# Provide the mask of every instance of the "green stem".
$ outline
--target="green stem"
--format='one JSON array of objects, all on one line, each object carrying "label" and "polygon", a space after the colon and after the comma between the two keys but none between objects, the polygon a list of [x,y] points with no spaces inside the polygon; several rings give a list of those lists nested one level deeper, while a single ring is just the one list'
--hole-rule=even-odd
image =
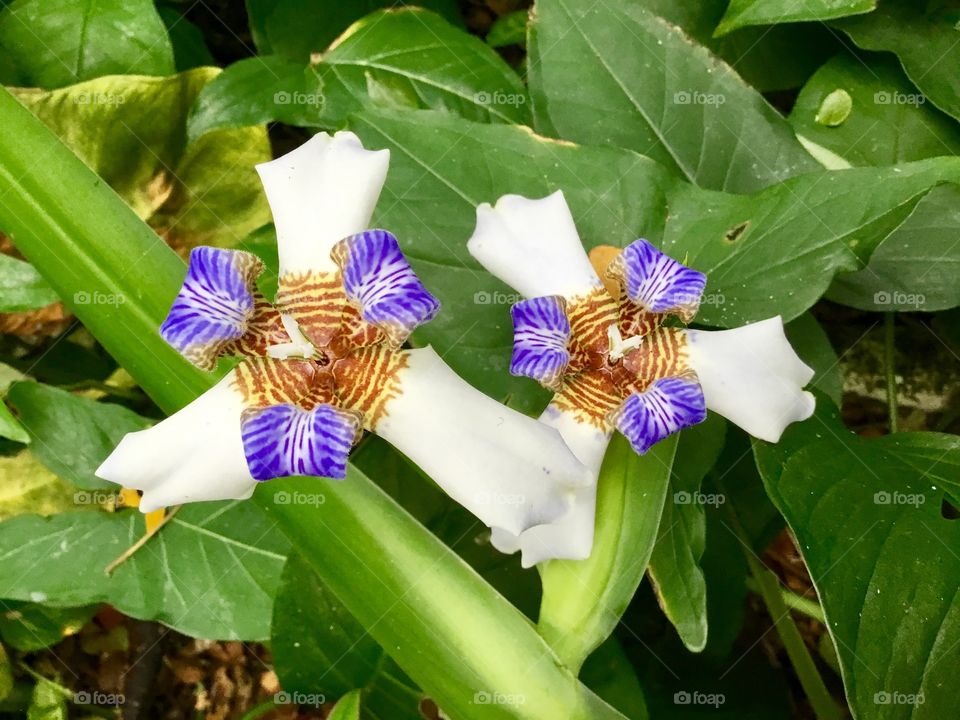
[{"label": "green stem", "polygon": [[[821,623],[825,623],[825,617],[822,608],[819,603],[795,593],[786,588],[780,587],[780,594],[785,606]],[[752,592],[760,594],[761,590],[759,584],[750,576],[746,581],[746,587]]]},{"label": "green stem", "polygon": [[[752,550],[748,537],[732,507],[727,505],[727,512],[740,543],[754,582],[757,587],[803,689],[818,720],[841,720],[840,710],[826,686],[807,647],[794,622],[783,596],[779,579],[761,563]],[[717,485],[723,491],[721,481]]]},{"label": "green stem", "polygon": [[885,335],[885,366],[889,423],[890,434],[898,432],[898,393],[895,372],[895,316],[894,312],[887,312],[884,317]]}]

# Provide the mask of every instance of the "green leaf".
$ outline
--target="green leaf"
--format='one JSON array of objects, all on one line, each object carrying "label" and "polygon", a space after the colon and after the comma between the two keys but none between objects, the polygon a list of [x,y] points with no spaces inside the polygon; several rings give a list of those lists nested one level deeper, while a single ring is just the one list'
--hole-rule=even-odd
[{"label": "green leaf", "polygon": [[538,131],[584,144],[615,145],[645,153],[705,189],[751,192],[818,166],[795,138],[785,120],[732,70],[669,23],[626,0],[539,0],[530,34],[530,86],[533,97],[535,126]]},{"label": "green leaf", "polygon": [[415,2],[392,2],[388,0],[354,0],[350,2],[330,2],[326,0],[246,0],[247,12],[253,37],[261,55],[278,54],[301,63],[306,62],[313,53],[321,52],[353,23],[369,13],[384,8],[403,9],[409,6],[418,6],[438,13],[453,24],[462,25],[458,3],[454,0],[419,0]]},{"label": "green leaf", "polygon": [[714,37],[713,33],[728,4],[728,0],[704,0],[681,3],[674,0],[642,0],[642,5],[653,13],[678,26],[686,33],[727,62],[747,82],[761,92],[790,89],[800,86],[834,52],[843,48],[832,31],[818,23],[799,23],[760,27],[747,27],[720,38]]},{"label": "green leaf", "polygon": [[356,690],[349,693],[340,699],[327,717],[327,720],[360,720],[360,691]]},{"label": "green leaf", "polygon": [[178,7],[167,5],[158,5],[157,10],[168,32],[173,50],[176,71],[181,72],[195,68],[215,65],[216,63],[207,46],[201,29],[187,18]]},{"label": "green leaf", "polygon": [[51,515],[76,508],[76,489],[52,473],[28,450],[13,455],[0,457],[0,520],[26,513],[34,513],[42,515]]},{"label": "green leaf", "polygon": [[[275,668],[281,685],[288,694],[334,698],[358,688],[364,688],[364,713],[374,718],[381,717],[393,720],[419,720],[418,707],[424,694],[396,668],[380,647],[324,584],[307,561],[294,552],[286,563],[275,600],[271,633],[271,646]],[[302,632],[305,627],[312,628],[310,633]]]},{"label": "green leaf", "polygon": [[960,28],[955,10],[946,3],[937,8],[938,3],[918,3],[913,0],[881,0],[876,11],[870,14],[833,21],[833,25],[847,33],[856,45],[866,50],[891,51],[897,55],[907,75],[935,106],[960,120],[960,73],[955,72],[960,63]]},{"label": "green leaf", "polygon": [[4,647],[0,643],[0,701],[4,700],[12,691],[14,686],[14,681],[11,663]]},{"label": "green leaf", "polygon": [[97,402],[54,387],[33,382],[16,382],[9,389],[7,400],[15,409],[31,440],[33,452],[42,463],[58,476],[83,489],[114,488],[113,484],[95,477],[94,472],[125,434],[148,427],[152,422],[119,405]]},{"label": "green leaf", "polygon": [[638,456],[623,436],[615,432],[605,456],[598,483],[595,538],[590,558],[581,561],[553,560],[540,565],[543,594],[538,629],[568,667],[578,669],[589,654],[609,636],[620,620],[642,579],[656,541],[678,438],[673,436],[659,443],[644,456]]},{"label": "green leaf", "polygon": [[630,661],[617,639],[611,636],[593,653],[588,657],[580,674],[583,681],[601,697],[632,720],[649,720],[643,690]]},{"label": "green leaf", "polygon": [[960,547],[960,530],[954,521],[942,518],[940,509],[945,487],[956,487],[960,460],[960,438],[919,432],[866,440],[847,434],[815,441],[792,456],[779,477],[769,472],[764,477],[769,493],[788,521],[818,591],[841,664],[848,701],[856,717],[919,720],[949,716],[956,704],[952,670],[960,659],[960,635],[956,589],[960,576],[960,560],[951,548]]},{"label": "green leaf", "polygon": [[93,605],[71,608],[53,608],[33,603],[7,601],[0,603],[0,635],[5,643],[22,652],[33,652],[57,644],[67,636],[77,633],[97,612],[99,606]]},{"label": "green leaf", "polygon": [[[187,505],[150,540],[108,576],[103,570],[146,532],[143,517],[138,511],[65,513],[46,518],[23,514],[0,523],[0,597],[61,607],[107,602],[133,618],[156,620],[193,637],[254,641],[268,638],[273,599],[289,546],[273,522],[269,522],[253,503],[225,502]],[[77,493],[89,502],[106,492]]]},{"label": "green leaf", "polygon": [[795,21],[806,22],[821,21],[872,12],[877,7],[877,0],[808,0],[803,3],[797,3],[790,0],[732,0],[724,16],[716,30],[716,35],[723,35],[741,27],[760,25],[772,25]]},{"label": "green leaf", "polygon": [[68,713],[66,701],[68,697],[63,687],[53,682],[40,678],[35,686],[27,713],[27,720],[68,720]]},{"label": "green leaf", "polygon": [[[507,375],[512,335],[507,306],[517,299],[514,292],[482,270],[465,249],[475,224],[475,206],[510,192],[538,198],[562,188],[586,248],[601,244],[623,246],[644,236],[708,276],[708,287],[697,321],[711,326],[732,327],[778,314],[791,321],[820,299],[836,272],[858,268],[854,249],[868,256],[930,188],[941,182],[960,180],[960,161],[950,157],[890,168],[811,173],[749,196],[706,191],[669,178],[664,168],[629,151],[573,145],[544,139],[520,128],[475,124],[429,112],[402,113],[366,112],[352,118],[350,126],[369,147],[391,148],[391,168],[374,223],[395,231],[418,273],[446,310],[413,336],[417,344],[433,344],[460,374],[487,393],[531,412],[542,409],[546,395],[531,382]],[[474,170],[482,161],[484,173]]]},{"label": "green leaf", "polygon": [[104,75],[117,74],[166,75],[174,71],[173,51],[165,28],[151,0],[63,0],[53,5],[43,0],[15,0],[0,11],[0,47],[16,65],[21,85],[54,88]]},{"label": "green leaf", "polygon": [[36,309],[57,301],[57,295],[29,263],[17,259],[8,255],[0,255],[0,312],[13,312]]},{"label": "green leaf", "polygon": [[269,145],[264,128],[247,128],[216,133],[188,145],[186,135],[186,113],[203,87],[220,72],[214,68],[202,68],[164,78],[129,76],[106,77],[48,92],[35,90],[16,90],[16,95],[134,208],[137,214],[175,245],[236,245],[247,233],[269,221],[269,210],[253,165],[271,158]]},{"label": "green leaf", "polygon": [[707,644],[707,589],[700,561],[705,548],[706,534],[705,506],[725,502],[721,495],[702,493],[700,488],[703,478],[719,457],[725,439],[726,421],[711,413],[706,422],[688,429],[680,434],[668,491],[654,548],[650,558],[648,573],[664,613],[673,624],[686,647],[693,652],[701,652]]},{"label": "green leaf", "polygon": [[[478,706],[471,703],[477,692],[490,690],[523,695],[530,705],[519,706],[519,712],[575,720],[611,720],[624,717],[588,690],[566,669],[551,659],[550,650],[526,618],[361,473],[350,467],[345,483],[324,483],[323,521],[313,507],[274,504],[264,488],[238,510],[264,509],[303,554],[363,627],[446,712],[454,716],[503,717],[501,705]],[[85,284],[95,283],[115,294],[136,287],[132,301],[113,312],[77,305],[79,318],[168,413],[180,408],[216,380],[191,368],[154,332],[182,281],[184,265],[75,157],[9,95],[0,90],[0,118],[11,134],[0,134],[0,172],[9,190],[0,197],[0,226],[14,227],[21,250],[67,298]],[[316,479],[275,480],[271,489],[316,492]],[[48,173],[75,189],[68,199],[51,190]],[[229,601],[248,603],[251,587],[229,594]],[[28,160],[42,146],[47,163],[40,170]],[[115,571],[144,576],[129,561]],[[149,585],[153,598],[162,580]],[[183,520],[177,516],[160,534]],[[36,539],[40,528],[32,528],[28,537]],[[189,519],[197,505],[183,509]],[[234,628],[238,618],[226,617]],[[251,522],[239,526],[249,532]]]},{"label": "green leaf", "polygon": [[275,120],[297,125],[336,127],[351,113],[369,105],[441,109],[473,120],[518,123],[529,122],[527,93],[518,75],[492,50],[476,38],[455,27],[434,13],[414,8],[375,12],[356,23],[327,51],[307,64],[278,56],[246,59],[232,66],[200,94],[189,121],[190,136],[195,138],[214,128],[242,126]]},{"label": "green leaf", "polygon": [[0,400],[0,437],[10,439],[27,445],[30,441],[30,436],[17,418],[11,412],[5,403]]},{"label": "green leaf", "polygon": [[[946,155],[960,155],[960,128],[952,119],[935,108],[910,82],[894,59],[883,56],[855,58],[842,55],[834,58],[817,71],[801,91],[789,119],[797,134],[829,150],[855,166],[873,165],[880,166]],[[851,96],[852,108],[840,127],[825,127],[816,121],[816,117],[827,96],[840,88]]]},{"label": "green leaf", "polygon": [[495,48],[511,45],[525,45],[529,13],[527,9],[513,11],[500,17],[494,22],[487,34],[485,40],[488,45]]},{"label": "green leaf", "polygon": [[866,267],[859,272],[840,276],[829,290],[830,299],[861,309],[875,311],[934,311],[947,309],[960,305],[960,284],[956,281],[960,270],[960,244],[956,241],[960,232],[960,186],[945,185],[933,189],[918,202],[909,215],[872,253]]}]

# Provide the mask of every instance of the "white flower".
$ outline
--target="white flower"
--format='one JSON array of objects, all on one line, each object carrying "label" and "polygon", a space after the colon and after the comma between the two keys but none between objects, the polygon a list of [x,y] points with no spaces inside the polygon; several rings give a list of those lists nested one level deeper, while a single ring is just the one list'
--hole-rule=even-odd
[{"label": "white flower", "polygon": [[164,338],[198,366],[212,369],[221,355],[238,354],[247,357],[223,381],[182,410],[153,428],[126,436],[97,472],[103,478],[143,491],[143,511],[191,501],[250,497],[258,481],[295,474],[345,478],[348,453],[363,430],[379,433],[430,475],[444,490],[484,522],[517,534],[566,514],[575,491],[590,482],[590,473],[569,450],[556,430],[497,403],[462,381],[431,348],[399,349],[413,329],[434,316],[440,307],[410,267],[392,233],[366,229],[387,173],[388,153],[367,151],[352,133],[320,134],[290,154],[258,167],[277,226],[280,263],[279,289],[274,307],[255,288],[263,264],[249,253],[211,248],[194,249],[184,284],[160,330]]},{"label": "white flower", "polygon": [[687,323],[696,315],[707,277],[666,256],[645,240],[637,240],[622,250],[603,248],[595,257],[605,278],[601,279],[582,246],[561,191],[539,200],[506,195],[493,207],[486,204],[477,207],[477,228],[467,248],[487,270],[528,298],[511,308],[515,334],[511,373],[532,377],[556,392],[540,421],[558,428],[571,449],[592,472],[593,484],[579,490],[569,515],[518,534],[494,527],[493,543],[506,553],[520,549],[524,566],[554,558],[581,559],[589,555],[592,544],[597,474],[612,430],[622,432],[641,455],[666,436],[704,420],[709,407],[760,439],[776,442],[788,424],[811,416],[815,398],[803,389],[814,373],[799,359],[785,338],[779,316],[737,329],[717,332],[681,329],[662,325],[672,315]]}]

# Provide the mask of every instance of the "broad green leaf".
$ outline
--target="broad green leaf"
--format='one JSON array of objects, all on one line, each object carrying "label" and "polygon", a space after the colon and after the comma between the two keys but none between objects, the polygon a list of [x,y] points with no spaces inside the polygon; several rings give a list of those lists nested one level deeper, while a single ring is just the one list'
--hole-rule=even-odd
[{"label": "broad green leaf", "polygon": [[174,71],[173,51],[166,30],[151,0],[62,0],[52,4],[43,0],[16,0],[0,11],[0,49],[11,58],[17,70],[17,85],[55,88],[105,75],[118,74],[165,75]]},{"label": "broad green leaf", "polygon": [[487,34],[485,40],[491,47],[502,47],[510,45],[525,45],[529,12],[525,9],[511,12],[498,18],[493,24]]},{"label": "broad green leaf", "polygon": [[[611,720],[624,717],[579,683],[574,676],[551,657],[551,651],[524,616],[362,474],[351,468],[345,482],[325,484],[322,517],[312,507],[273,504],[270,491],[316,492],[316,479],[282,480],[237,507],[251,511],[262,507],[309,561],[335,595],[409,676],[452,716],[503,717],[503,705],[473,705],[475,693],[492,689],[525,696],[529,704],[510,709],[520,717],[564,717],[570,720]],[[93,312],[89,306],[76,306],[78,316],[165,411],[173,412],[213,385],[214,379],[191,368],[154,333],[183,278],[183,263],[75,157],[8,94],[0,90],[0,119],[12,133],[0,135],[0,174],[10,189],[0,197],[0,226],[12,228],[22,251],[65,297],[69,297],[85,283],[117,294],[136,286],[135,300],[112,312]],[[50,173],[76,190],[68,199],[50,190]],[[39,146],[46,151],[47,163],[40,169],[27,160]],[[252,589],[229,597],[247,599]],[[189,519],[198,506],[183,509]],[[178,516],[160,534],[182,520]]]},{"label": "broad green leaf", "polygon": [[321,52],[353,23],[369,13],[383,8],[402,9],[408,6],[422,7],[440,14],[453,24],[462,24],[458,3],[454,0],[420,0],[413,2],[382,0],[353,0],[349,2],[330,2],[326,0],[246,0],[247,13],[253,38],[261,55],[277,54],[304,63],[315,53]]},{"label": "broad green leaf", "polygon": [[705,548],[706,534],[705,506],[725,502],[721,495],[701,492],[700,488],[703,478],[719,457],[725,439],[726,423],[721,417],[711,414],[706,422],[686,430],[680,434],[657,538],[650,559],[648,573],[661,606],[687,648],[693,652],[701,652],[707,644],[707,589],[700,561]]},{"label": "broad green leaf", "polygon": [[953,675],[960,658],[960,629],[956,590],[960,577],[960,560],[952,548],[960,547],[960,530],[954,521],[942,518],[940,508],[945,486],[956,485],[960,463],[960,442],[957,437],[918,432],[868,440],[849,435],[815,441],[791,457],[780,476],[765,475],[768,491],[786,517],[817,588],[841,664],[848,701],[856,718],[919,719],[948,717],[957,704]]},{"label": "broad green leaf", "polygon": [[530,83],[534,104],[534,123],[539,132],[586,144],[615,145],[647,154],[701,187],[747,193],[817,167],[777,112],[730,68],[669,23],[628,0],[539,0],[530,31]]},{"label": "broad green leaf", "polygon": [[40,679],[34,689],[26,716],[27,720],[68,720],[67,700],[68,694],[63,687],[53,682],[44,679]]},{"label": "broad green leaf", "polygon": [[880,0],[877,9],[870,14],[833,21],[833,25],[847,33],[856,45],[866,50],[891,51],[897,55],[907,75],[933,104],[954,117],[960,119],[960,74],[956,71],[960,63],[960,29],[955,6],[951,8],[951,3],[919,2],[912,0]]},{"label": "broad green leaf", "polygon": [[[894,59],[884,56],[857,58],[840,55],[829,61],[810,79],[801,92],[790,116],[790,121],[798,135],[828,149],[854,166],[887,165],[939,156],[960,154],[960,128],[953,119],[937,110],[909,81]],[[839,127],[824,127],[815,120],[825,98],[839,89],[850,94],[853,108]]]},{"label": "broad green leaf", "polygon": [[593,549],[590,558],[580,561],[554,560],[539,565],[544,592],[537,628],[569,668],[579,669],[586,657],[610,635],[620,620],[643,577],[656,542],[677,442],[676,435],[660,442],[644,456],[636,455],[624,437],[617,433],[612,439],[601,468],[597,492],[596,525]]},{"label": "broad green leaf", "polygon": [[630,661],[620,644],[615,637],[610,637],[593,653],[588,657],[580,674],[582,680],[605,700],[632,720],[647,720],[649,716],[647,710],[643,690]]},{"label": "broad green leaf", "polygon": [[148,427],[152,422],[119,405],[99,402],[78,396],[58,388],[33,382],[17,382],[11,386],[7,396],[8,402],[14,407],[32,442],[32,451],[43,464],[60,477],[82,489],[115,488],[113,484],[95,477],[94,472],[125,434]]},{"label": "broad green leaf", "polygon": [[356,690],[349,693],[337,701],[336,705],[327,717],[327,720],[360,720],[360,691]]},{"label": "broad green leaf", "polygon": [[[31,513],[42,515],[51,515],[69,510],[76,509],[78,497],[86,499],[86,493],[78,492],[74,487],[51,472],[29,451],[23,451],[17,454],[0,457],[0,520],[22,514]],[[100,504],[92,500],[88,505],[91,509]]]},{"label": "broad green leaf", "polygon": [[36,309],[57,301],[57,295],[29,263],[17,259],[3,253],[0,257],[0,312],[12,312]]},{"label": "broad green leaf", "polygon": [[801,86],[817,68],[842,46],[831,30],[818,23],[799,23],[762,27],[747,27],[717,39],[713,34],[728,5],[728,0],[701,0],[697,2],[677,2],[673,0],[642,0],[642,5],[653,13],[678,26],[686,33],[727,62],[747,82],[761,92],[789,89]]},{"label": "broad green leaf", "polygon": [[[65,513],[46,518],[23,514],[0,523],[0,598],[38,602],[58,607],[107,602],[131,617],[156,620],[188,635],[213,639],[262,640],[268,637],[273,599],[289,545],[277,528],[253,504],[234,501],[225,503],[202,503],[186,506],[137,552],[108,576],[103,570],[146,532],[143,517],[138,511]],[[105,490],[85,494],[94,499]]]},{"label": "broad green leaf", "polygon": [[877,0],[808,0],[800,4],[792,0],[732,0],[724,16],[716,30],[716,35],[723,35],[742,27],[758,25],[772,25],[789,22],[804,22],[821,21],[870,12],[876,8]]},{"label": "broad green leaf", "polygon": [[268,207],[253,166],[270,158],[269,145],[264,128],[248,128],[219,132],[188,145],[186,135],[186,113],[203,87],[220,72],[214,68],[202,68],[164,78],[133,76],[105,77],[53,91],[17,90],[16,95],[93,169],[163,236],[176,246],[204,244],[234,245],[248,233],[270,219]]},{"label": "broad green leaf", "polygon": [[[826,291],[835,272],[858,269],[857,251],[865,257],[894,229],[933,185],[960,179],[960,159],[946,158],[883,169],[864,168],[838,172],[818,171],[749,196],[706,191],[672,179],[662,167],[630,151],[582,146],[548,140],[518,128],[475,124],[429,112],[403,113],[363,113],[353,118],[350,126],[369,147],[391,148],[391,167],[375,223],[396,233],[424,282],[444,305],[445,312],[413,336],[418,343],[431,343],[467,379],[497,399],[509,396],[516,406],[532,411],[542,408],[546,395],[531,382],[507,375],[512,337],[508,306],[518,299],[514,292],[482,270],[465,249],[475,224],[475,206],[510,192],[538,198],[562,188],[585,246],[605,245],[623,246],[643,236],[709,276],[697,322],[728,328],[780,314],[789,321],[813,305]],[[484,173],[474,170],[482,160]]]},{"label": "broad green leaf", "polygon": [[14,685],[14,681],[11,663],[4,647],[0,643],[0,700],[4,699],[12,692]]},{"label": "broad green leaf", "polygon": [[207,46],[201,29],[187,18],[183,13],[186,8],[181,9],[168,5],[160,5],[156,8],[167,30],[172,45],[176,71],[181,72],[199,67],[216,65],[216,63]]},{"label": "broad green leaf", "polygon": [[229,68],[200,94],[189,121],[190,136],[195,138],[212,129],[241,126],[276,120],[298,125],[336,127],[351,113],[369,105],[442,109],[473,120],[519,123],[529,122],[528,95],[518,75],[492,50],[476,38],[453,26],[434,13],[416,9],[376,12],[353,24],[328,50],[307,62],[298,63],[278,56],[246,59]]},{"label": "broad green leaf", "polygon": [[934,311],[947,309],[960,305],[960,285],[957,281],[960,268],[960,187],[951,184],[935,188],[922,198],[896,230],[879,244],[862,271],[838,277],[829,291],[830,299],[865,310],[886,312],[893,311]]},{"label": "broad green leaf", "polygon": [[955,158],[940,158],[885,168],[857,168],[839,171],[822,171],[795,178],[751,196],[711,194],[685,186],[673,194],[663,245],[665,251],[707,274],[706,300],[697,317],[698,322],[727,328],[779,314],[790,321],[824,295],[835,272],[862,268],[877,245],[892,232],[936,184],[960,181],[960,162]]},{"label": "broad green leaf", "polygon": [[30,436],[16,417],[11,412],[5,403],[0,400],[0,437],[6,438],[18,442],[26,444],[30,443]]},{"label": "broad green leaf", "polygon": [[[358,688],[364,688],[364,715],[373,719],[416,720],[420,718],[418,707],[423,695],[393,664],[374,640],[323,583],[309,564],[295,552],[286,563],[275,600],[271,633],[271,646],[275,671],[285,692],[308,697],[312,695],[332,699]],[[306,626],[311,632],[303,633]]]},{"label": "broad green leaf", "polygon": [[0,606],[0,637],[5,643],[22,652],[31,652],[43,649],[59,643],[64,637],[77,633],[97,612],[98,606],[94,605],[71,608],[52,608],[33,603],[10,601],[1,601]]},{"label": "broad green leaf", "polygon": [[423,111],[415,113],[362,113],[351,120],[350,129],[358,133],[367,147],[391,148],[391,167],[373,223],[394,231],[420,277],[441,302],[445,311],[414,334],[416,343],[433,345],[463,377],[495,398],[511,397],[513,405],[532,412],[543,408],[548,394],[528,379],[510,377],[508,370],[513,335],[508,306],[519,299],[515,292],[485,272],[466,250],[466,242],[474,230],[477,203],[496,201],[502,194],[513,193],[540,198],[562,187],[586,247],[599,244],[626,245],[640,235],[655,240],[662,236],[666,186],[673,182],[664,168],[631,152],[608,148],[581,147],[539,137],[523,128],[471,123],[436,113]]}]

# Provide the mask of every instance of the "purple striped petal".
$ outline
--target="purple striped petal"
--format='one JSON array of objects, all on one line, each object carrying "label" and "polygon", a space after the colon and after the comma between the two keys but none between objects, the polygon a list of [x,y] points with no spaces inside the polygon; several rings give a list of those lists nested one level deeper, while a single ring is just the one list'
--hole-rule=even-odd
[{"label": "purple striped petal", "polygon": [[320,404],[308,411],[290,404],[282,404],[244,412],[241,424],[242,442],[251,477],[261,481],[279,477],[305,475],[341,479],[345,478],[347,458],[357,434],[360,422],[356,414],[344,411],[327,404]]},{"label": "purple striped petal", "polygon": [[255,282],[262,270],[262,262],[255,256],[246,252],[198,246],[191,252],[186,278],[160,330],[161,336],[189,360],[203,369],[213,369],[224,347],[244,335],[255,308],[254,293]]},{"label": "purple striped petal", "polygon": [[638,239],[625,248],[610,266],[608,273],[622,282],[630,300],[652,313],[669,313],[678,315],[686,322],[691,321],[696,314],[706,282],[706,275],[687,267],[661,252],[645,239]]},{"label": "purple striped petal", "polygon": [[391,344],[400,346],[417,326],[430,320],[437,314],[441,303],[423,286],[404,256],[394,235],[384,230],[368,230],[340,241],[333,251],[333,258],[341,268],[344,287],[348,298],[360,308],[362,318],[383,330]]},{"label": "purple striped petal", "polygon": [[572,332],[565,310],[565,302],[561,296],[545,296],[522,301],[512,305],[511,312],[514,328],[514,341],[510,372],[514,375],[534,378],[547,387],[556,388],[559,384],[571,357],[566,345]]},{"label": "purple striped petal", "polygon": [[656,443],[673,433],[701,422],[707,417],[704,396],[699,383],[690,378],[670,377],[656,380],[644,392],[631,394],[614,417],[615,426],[627,437],[637,454],[643,454]]}]

